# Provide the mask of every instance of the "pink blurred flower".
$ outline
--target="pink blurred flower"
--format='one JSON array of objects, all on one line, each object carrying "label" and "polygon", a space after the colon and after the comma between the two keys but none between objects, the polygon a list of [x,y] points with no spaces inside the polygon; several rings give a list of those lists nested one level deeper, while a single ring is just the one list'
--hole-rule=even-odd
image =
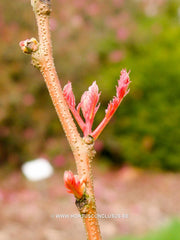
[{"label": "pink blurred flower", "polygon": [[103,150],[104,146],[103,142],[101,140],[97,140],[97,142],[96,140],[94,145],[95,151],[100,152]]},{"label": "pink blurred flower", "polygon": [[118,29],[117,32],[117,38],[122,41],[128,40],[126,39],[128,38],[130,33],[128,29],[124,27],[122,27]]},{"label": "pink blurred flower", "polygon": [[100,9],[99,8],[98,4],[94,3],[92,3],[88,5],[87,11],[90,16],[94,16],[98,15]]},{"label": "pink blurred flower", "polygon": [[123,59],[124,55],[122,51],[118,50],[114,50],[116,51],[112,51],[109,55],[109,59],[110,61],[115,63],[118,62]]},{"label": "pink blurred flower", "polygon": [[26,94],[25,96],[24,94],[23,100],[23,104],[26,106],[30,106],[34,104],[35,100],[33,95],[31,94]]},{"label": "pink blurred flower", "polygon": [[71,24],[74,28],[80,28],[83,24],[83,19],[80,15],[76,15],[72,17]]},{"label": "pink blurred flower", "polygon": [[0,202],[4,200],[5,199],[5,195],[4,191],[0,189]]},{"label": "pink blurred flower", "polygon": [[30,128],[26,128],[23,133],[24,138],[28,140],[34,138],[36,133],[35,133],[34,129],[29,127]]},{"label": "pink blurred flower", "polygon": [[125,0],[113,0],[113,1],[115,5],[115,6],[119,7],[123,5],[124,1]]},{"label": "pink blurred flower", "polygon": [[74,5],[75,3],[76,8],[80,9],[84,9],[86,4],[86,1],[82,0],[74,0]]},{"label": "pink blurred flower", "polygon": [[0,128],[0,135],[4,137],[8,136],[10,133],[10,129],[8,127],[2,126]]},{"label": "pink blurred flower", "polygon": [[57,26],[57,22],[56,19],[52,18],[50,18],[49,21],[51,31],[52,31],[56,30]]},{"label": "pink blurred flower", "polygon": [[64,156],[62,155],[57,155],[53,160],[53,165],[56,167],[60,167],[64,166],[64,165],[66,161]]}]

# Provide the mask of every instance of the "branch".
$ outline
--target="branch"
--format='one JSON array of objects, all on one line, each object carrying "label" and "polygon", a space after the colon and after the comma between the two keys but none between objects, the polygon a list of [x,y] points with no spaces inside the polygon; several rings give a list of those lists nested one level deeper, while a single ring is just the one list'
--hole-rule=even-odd
[{"label": "branch", "polygon": [[[30,0],[36,17],[38,29],[39,39],[39,44],[35,38],[30,39],[20,42],[20,46],[24,53],[32,54],[32,64],[39,69],[43,76],[53,103],[72,150],[76,163],[79,178],[83,178],[86,179],[85,187],[86,189],[86,195],[83,195],[83,198],[76,200],[76,204],[80,212],[84,217],[83,219],[84,221],[88,239],[91,240],[101,240],[101,238],[98,221],[96,217],[96,208],[94,194],[92,172],[91,165],[91,161],[95,155],[95,151],[93,145],[93,139],[88,136],[84,138],[81,138],[77,130],[76,126],[70,113],[67,105],[64,99],[62,89],[58,77],[54,64],[52,53],[51,37],[49,27],[49,16],[51,12],[51,0]],[[91,216],[89,219],[89,213]]]}]

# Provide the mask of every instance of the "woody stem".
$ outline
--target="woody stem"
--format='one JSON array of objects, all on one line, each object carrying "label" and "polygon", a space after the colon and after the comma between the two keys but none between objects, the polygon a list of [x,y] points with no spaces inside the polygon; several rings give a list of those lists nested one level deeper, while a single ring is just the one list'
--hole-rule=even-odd
[{"label": "woody stem", "polygon": [[[39,68],[44,78],[46,84],[54,106],[72,150],[76,163],[78,174],[80,178],[84,176],[87,180],[86,185],[86,189],[88,201],[88,206],[87,210],[84,214],[89,214],[92,216],[96,216],[96,209],[94,193],[92,173],[91,166],[91,161],[94,156],[93,142],[89,141],[88,138],[82,139],[79,134],[68,107],[64,99],[62,90],[54,64],[54,61],[52,55],[52,51],[51,38],[49,26],[49,16],[51,11],[50,0],[30,0],[36,17],[38,27],[39,41],[39,49],[32,53],[32,59],[33,65]],[[89,240],[101,240],[101,237],[99,228],[98,219],[95,217],[88,218],[87,216],[84,220],[87,236]]]}]

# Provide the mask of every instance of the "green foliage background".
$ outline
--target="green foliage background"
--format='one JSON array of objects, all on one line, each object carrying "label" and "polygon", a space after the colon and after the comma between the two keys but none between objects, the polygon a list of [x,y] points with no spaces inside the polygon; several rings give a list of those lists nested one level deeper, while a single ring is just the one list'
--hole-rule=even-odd
[{"label": "green foliage background", "polygon": [[[58,72],[64,85],[68,80],[72,81],[74,91],[78,102],[82,94],[95,79],[101,91],[101,106],[95,121],[96,126],[104,116],[104,112],[110,99],[115,95],[115,87],[122,68],[126,68],[131,70],[130,76],[132,81],[130,93],[126,96],[111,122],[101,136],[99,142],[101,147],[99,155],[103,161],[108,160],[114,165],[119,164],[128,164],[147,168],[180,171],[180,131],[179,127],[180,117],[180,101],[179,97],[180,87],[180,46],[179,42],[180,36],[180,18],[178,11],[180,6],[178,1],[166,1],[158,7],[158,13],[151,16],[146,13],[145,6],[140,2],[131,0],[125,1],[118,5],[113,1],[107,4],[94,1],[95,7],[91,7],[91,3],[87,2],[82,6],[75,3],[79,1],[67,1],[55,0],[53,4],[53,11],[51,20],[55,60]],[[18,46],[19,41],[37,35],[35,22],[30,4],[23,0],[18,1],[2,0],[0,4],[0,77],[0,163],[7,163],[14,166],[40,155],[45,155],[52,159],[60,153],[67,157],[69,150],[61,128],[50,100],[49,96],[39,72],[30,65],[30,58],[22,54]]]},{"label": "green foliage background", "polygon": [[180,229],[179,231],[180,223],[178,220],[174,220],[166,227],[168,228],[164,228],[164,227],[156,232],[151,233],[144,235],[146,236],[140,237],[133,237],[135,236],[129,237],[131,236],[116,238],[112,240],[169,240],[169,237],[174,240],[178,240],[180,235]]}]

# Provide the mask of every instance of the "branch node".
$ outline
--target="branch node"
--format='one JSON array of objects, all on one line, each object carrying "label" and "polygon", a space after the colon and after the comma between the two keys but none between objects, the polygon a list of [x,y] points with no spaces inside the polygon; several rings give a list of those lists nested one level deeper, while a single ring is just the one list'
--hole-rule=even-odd
[{"label": "branch node", "polygon": [[81,214],[85,214],[88,213],[89,206],[89,202],[86,195],[84,194],[82,198],[80,199],[76,199],[75,203],[78,209]]},{"label": "branch node", "polygon": [[94,148],[94,138],[90,135],[89,135],[85,137],[84,136],[83,140],[87,147],[88,152],[88,156],[91,161],[95,156],[96,152]]},{"label": "branch node", "polygon": [[38,15],[50,15],[51,11],[51,0],[31,0],[31,4],[35,13]]},{"label": "branch node", "polygon": [[92,136],[90,135],[87,136],[83,138],[84,142],[88,145],[90,145],[94,144],[94,140]]},{"label": "branch node", "polygon": [[41,69],[42,65],[41,64],[40,58],[41,59],[40,55],[40,51],[36,51],[38,52],[34,52],[32,55],[32,61],[31,62],[34,67],[38,69]]}]

